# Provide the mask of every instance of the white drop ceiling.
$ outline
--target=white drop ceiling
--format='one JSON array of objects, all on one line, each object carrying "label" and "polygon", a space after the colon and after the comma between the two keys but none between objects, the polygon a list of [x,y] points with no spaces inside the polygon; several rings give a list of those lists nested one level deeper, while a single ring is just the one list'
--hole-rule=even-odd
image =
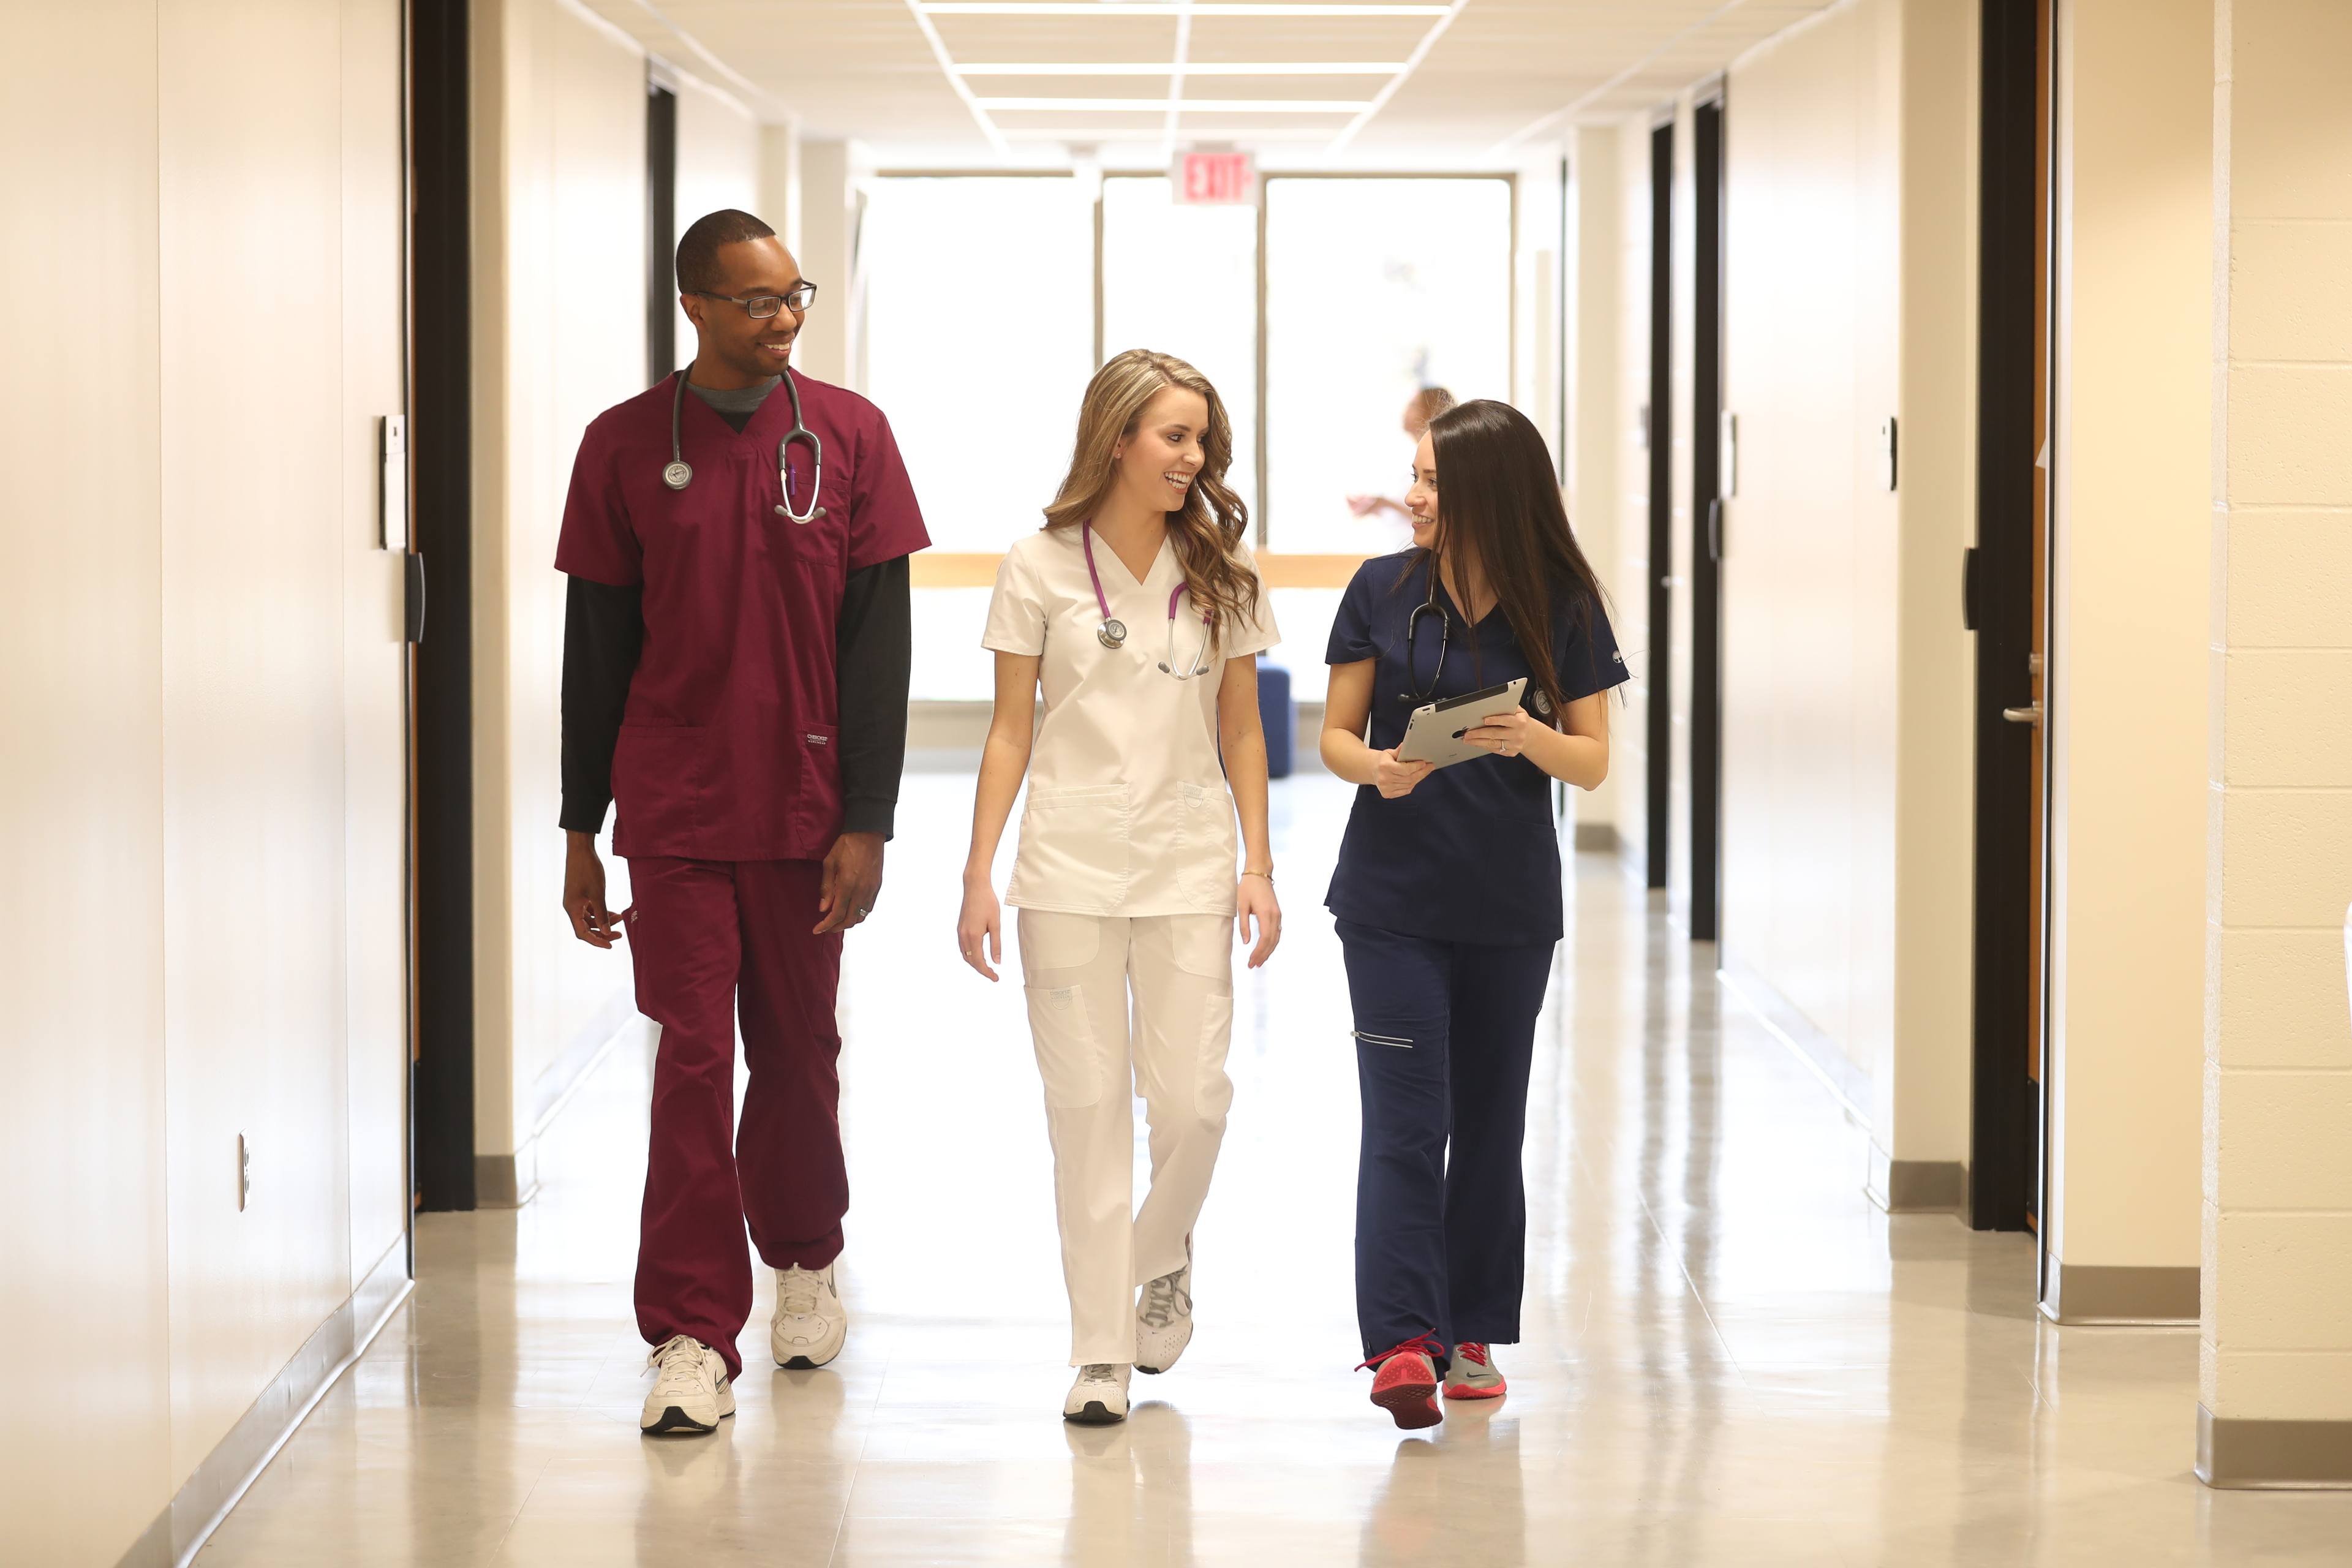
[{"label": "white drop ceiling", "polygon": [[766,119],[797,118],[806,134],[857,139],[882,163],[969,167],[1066,162],[1076,148],[1115,165],[1154,164],[1184,145],[1254,147],[1270,163],[1464,166],[1507,163],[1556,141],[1569,126],[1643,110],[1721,68],[1748,47],[1826,7],[1828,0],[1301,0],[1252,4],[1198,0],[584,0],[656,53],[733,91]]}]

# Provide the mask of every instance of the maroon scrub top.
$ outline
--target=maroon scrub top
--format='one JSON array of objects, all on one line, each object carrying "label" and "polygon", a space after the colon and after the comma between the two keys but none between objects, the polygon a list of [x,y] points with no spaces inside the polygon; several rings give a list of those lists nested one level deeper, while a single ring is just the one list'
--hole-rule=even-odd
[{"label": "maroon scrub top", "polygon": [[[613,761],[618,855],[730,860],[822,858],[842,828],[835,628],[847,574],[921,550],[929,543],[903,461],[881,411],[857,394],[795,374],[806,426],[823,443],[822,516],[803,526],[781,516],[777,446],[793,425],[790,395],[775,387],[740,435],[698,396],[685,396],[679,440],[694,478],[683,492],[667,487],[674,377],[604,412],[589,426],[576,460],[554,564],[562,573],[616,586],[643,585],[644,638]],[[793,443],[794,508],[808,504],[808,448]]]}]

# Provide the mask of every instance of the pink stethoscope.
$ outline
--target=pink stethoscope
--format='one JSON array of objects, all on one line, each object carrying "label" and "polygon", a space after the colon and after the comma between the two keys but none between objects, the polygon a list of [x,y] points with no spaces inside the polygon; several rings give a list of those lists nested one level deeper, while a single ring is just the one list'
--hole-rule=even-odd
[{"label": "pink stethoscope", "polygon": [[[1082,543],[1088,574],[1103,620],[1096,634],[1098,641],[1108,649],[1117,650],[1123,647],[1129,633],[1124,623],[1112,616],[1096,563],[1090,521],[1082,523]],[[1188,588],[1181,582],[1171,593],[1167,611],[1167,658],[1157,664],[1157,668],[1179,680],[1187,679],[1206,672],[1209,638],[1205,636],[1192,668],[1180,673],[1175,669],[1175,633],[1177,604]],[[1204,634],[1209,621],[1203,616]]]}]

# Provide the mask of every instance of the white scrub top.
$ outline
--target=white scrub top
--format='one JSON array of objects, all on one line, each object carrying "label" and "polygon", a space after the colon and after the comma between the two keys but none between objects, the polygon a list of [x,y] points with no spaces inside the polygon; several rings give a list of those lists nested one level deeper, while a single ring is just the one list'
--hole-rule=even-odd
[{"label": "white scrub top", "polygon": [[[1130,917],[1235,912],[1238,837],[1234,808],[1220,762],[1216,710],[1223,658],[1252,657],[1279,641],[1268,595],[1263,587],[1255,618],[1227,627],[1202,675],[1181,681],[1157,668],[1168,657],[1168,599],[1183,577],[1171,544],[1166,542],[1139,583],[1108,545],[1097,539],[1093,554],[1111,615],[1129,627],[1123,647],[1106,649],[1096,637],[1103,620],[1087,572],[1080,530],[1044,529],[1014,542],[1001,563],[982,643],[992,651],[1041,657],[1044,719],[1035,737],[1008,905],[1044,910]],[[1195,663],[1205,630],[1189,595],[1177,603],[1174,668],[1188,669]]]}]

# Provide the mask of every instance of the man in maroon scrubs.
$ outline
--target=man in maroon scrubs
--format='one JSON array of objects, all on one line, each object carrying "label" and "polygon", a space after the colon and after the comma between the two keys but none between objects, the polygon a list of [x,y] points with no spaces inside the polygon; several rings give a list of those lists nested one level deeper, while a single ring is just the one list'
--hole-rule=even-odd
[{"label": "man in maroon scrubs", "polygon": [[[680,301],[698,337],[690,368],[598,416],[579,450],[555,563],[569,576],[562,698],[566,909],[580,940],[605,948],[626,933],[639,1009],[660,1025],[635,1305],[657,1376],[640,1425],[648,1432],[707,1433],[735,1408],[731,1386],[753,1290],[744,1228],[779,1282],[771,1347],[781,1365],[821,1366],[840,1352],[848,1326],[833,1276],[848,1196],[838,1120],[836,993],[843,932],[866,918],[878,892],[903,763],[910,649],[908,555],[929,542],[904,465],[882,414],[858,395],[791,373],[789,351],[815,294],[783,246],[756,216],[727,209],[695,222],[677,247]],[[615,802],[614,849],[629,860],[633,908],[610,914],[594,837]],[[750,1076],[739,1135],[731,1100],[738,1017]]]}]

